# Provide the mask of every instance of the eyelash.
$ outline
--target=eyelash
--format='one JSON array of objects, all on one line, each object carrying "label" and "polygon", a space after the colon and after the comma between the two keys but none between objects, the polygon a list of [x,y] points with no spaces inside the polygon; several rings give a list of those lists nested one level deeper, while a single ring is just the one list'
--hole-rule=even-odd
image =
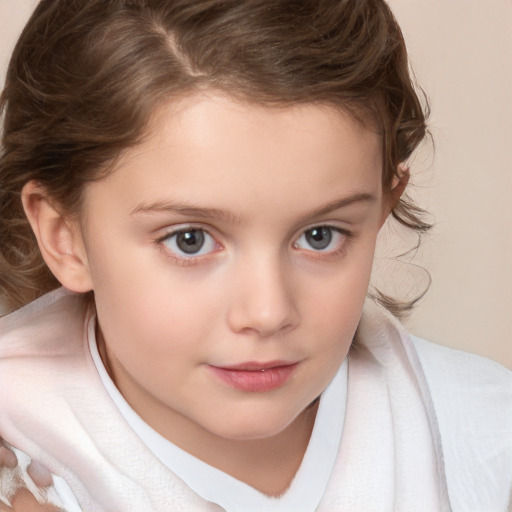
[{"label": "eyelash", "polygon": [[304,237],[306,237],[308,232],[325,230],[329,230],[330,234],[334,233],[342,238],[338,243],[338,247],[333,250],[325,250],[303,249],[311,254],[311,257],[325,259],[333,259],[344,253],[347,249],[347,245],[354,237],[354,233],[338,227],[327,224],[317,224],[309,227],[303,230],[300,236],[293,245],[294,248],[298,250],[303,250],[298,245],[299,241]]},{"label": "eyelash", "polygon": [[[207,230],[201,227],[191,226],[180,226],[180,227],[167,233],[163,236],[155,240],[155,242],[159,247],[166,257],[169,257],[177,263],[183,266],[189,266],[201,263],[203,259],[220,250],[222,246]],[[215,249],[203,255],[197,255],[191,254],[191,256],[180,256],[175,252],[166,246],[166,243],[179,235],[192,232],[193,231],[201,232],[211,238],[215,245]]]},{"label": "eyelash", "polygon": [[[223,247],[207,229],[190,225],[192,226],[181,226],[156,239],[155,243],[166,256],[183,266],[192,266],[200,263],[214,253],[220,251]],[[319,224],[308,227],[302,231],[300,235],[292,245],[295,250],[311,252],[311,257],[319,259],[330,259],[338,257],[346,251],[347,245],[354,237],[354,233],[338,227],[326,224]],[[200,232],[211,238],[216,247],[205,254],[192,254],[189,256],[180,256],[174,251],[167,247],[165,242],[169,241],[181,234],[189,233],[193,231]],[[309,232],[322,230],[324,229],[329,230],[330,233],[334,233],[344,238],[338,243],[339,247],[334,250],[328,250],[303,249],[298,246],[300,240]]]}]

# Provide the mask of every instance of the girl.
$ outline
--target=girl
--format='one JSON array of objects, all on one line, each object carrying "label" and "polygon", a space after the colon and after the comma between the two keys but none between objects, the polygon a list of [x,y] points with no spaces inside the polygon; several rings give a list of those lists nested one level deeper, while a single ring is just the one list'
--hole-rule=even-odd
[{"label": "girl", "polygon": [[[11,313],[0,320],[0,434],[5,442],[0,488],[2,502],[19,510],[31,500],[67,511],[180,511],[507,510],[512,478],[510,429],[511,380],[509,372],[489,361],[411,339],[382,303],[396,312],[407,307],[376,292],[367,297],[376,236],[389,215],[413,230],[426,231],[419,209],[403,198],[409,175],[407,160],[426,134],[425,115],[410,79],[404,41],[393,17],[383,0],[110,0],[41,0],[13,53],[2,98],[4,125],[0,177],[1,287]],[[46,467],[48,480],[36,487],[26,468]]]}]

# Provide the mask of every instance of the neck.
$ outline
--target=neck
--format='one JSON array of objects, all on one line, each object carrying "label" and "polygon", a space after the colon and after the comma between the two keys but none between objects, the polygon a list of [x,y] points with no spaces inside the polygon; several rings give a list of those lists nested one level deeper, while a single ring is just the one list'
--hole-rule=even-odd
[{"label": "neck", "polygon": [[[315,403],[303,412],[285,429],[276,435],[262,439],[250,440],[233,440],[219,437],[209,432],[198,435],[186,435],[177,440],[175,425],[172,434],[167,436],[163,435],[195,457],[245,483],[265,494],[272,496],[282,495],[287,490],[300,466],[309,442],[319,404]],[[187,434],[193,434],[188,425]]]}]

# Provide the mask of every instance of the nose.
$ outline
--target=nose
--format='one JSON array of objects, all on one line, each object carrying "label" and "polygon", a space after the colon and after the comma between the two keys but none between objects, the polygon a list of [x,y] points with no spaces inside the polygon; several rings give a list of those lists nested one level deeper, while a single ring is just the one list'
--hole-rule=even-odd
[{"label": "nose", "polygon": [[242,265],[233,284],[234,289],[233,298],[228,314],[228,323],[233,331],[239,333],[256,335],[263,338],[267,338],[279,333],[283,333],[292,330],[298,325],[300,315],[295,303],[297,299],[290,273],[283,262],[269,256],[265,258],[259,257],[257,262],[246,263]]}]

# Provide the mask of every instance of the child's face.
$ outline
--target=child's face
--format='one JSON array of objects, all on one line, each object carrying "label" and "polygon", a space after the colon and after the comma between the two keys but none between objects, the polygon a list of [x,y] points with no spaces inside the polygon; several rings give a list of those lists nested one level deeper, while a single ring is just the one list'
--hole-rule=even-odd
[{"label": "child's face", "polygon": [[149,424],[172,439],[182,432],[206,432],[232,439],[251,439],[271,436],[285,429],[325,388],[346,356],[356,329],[367,290],[377,233],[387,214],[381,183],[381,138],[332,107],[309,105],[278,109],[239,103],[220,95],[196,95],[162,110],[147,141],[126,153],[113,174],[86,188],[85,209],[81,227],[88,269],[98,310],[100,344],[105,343],[108,364],[117,384],[129,402]]}]

